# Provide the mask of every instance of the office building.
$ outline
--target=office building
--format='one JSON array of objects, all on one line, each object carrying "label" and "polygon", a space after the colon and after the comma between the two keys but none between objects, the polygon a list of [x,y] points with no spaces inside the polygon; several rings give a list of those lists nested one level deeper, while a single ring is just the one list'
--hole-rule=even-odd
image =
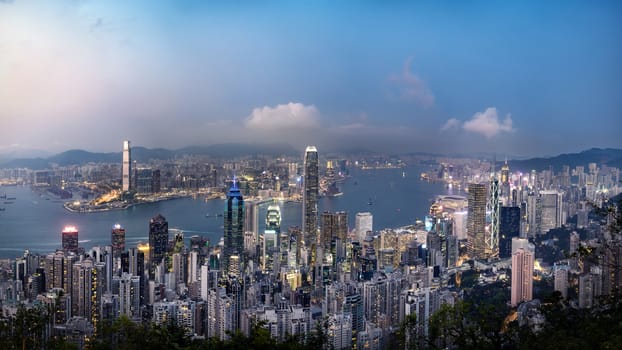
[{"label": "office building", "polygon": [[265,271],[274,269],[274,263],[278,261],[279,255],[280,240],[281,232],[280,234],[281,215],[279,206],[273,204],[268,207],[265,222],[265,230],[262,239],[262,269]]},{"label": "office building", "polygon": [[71,252],[77,254],[78,252],[78,235],[79,233],[76,227],[68,226],[63,229],[62,234],[62,247],[63,251],[67,252]]},{"label": "office building", "polygon": [[132,181],[131,176],[132,172],[131,165],[130,141],[125,140],[123,143],[122,167],[122,190],[126,192],[131,190],[131,185]]},{"label": "office building", "polygon": [[[245,217],[244,210],[244,200],[235,178],[227,194],[226,206],[224,213],[224,246],[221,265],[223,270],[227,273],[233,272],[230,264],[231,256],[236,256],[241,257],[244,253],[244,221]],[[233,270],[239,271],[240,266],[234,266]]]},{"label": "office building", "polygon": [[355,221],[355,226],[356,238],[359,242],[363,242],[367,235],[367,232],[373,232],[373,215],[369,212],[360,212],[356,214]]},{"label": "office building", "polygon": [[540,208],[541,212],[540,219],[540,233],[544,234],[545,233],[552,229],[560,227],[564,224],[563,201],[563,192],[559,192],[555,190],[546,190],[544,191],[540,191]]},{"label": "office building", "polygon": [[168,223],[161,213],[150,219],[149,228],[149,262],[152,267],[152,270],[163,261],[167,253],[168,237]]},{"label": "office building", "polygon": [[500,196],[499,181],[494,172],[489,184],[489,190],[488,192],[489,196],[487,204],[487,211],[490,216],[490,223],[488,231],[486,235],[486,255],[489,257],[498,257],[499,251],[499,238],[500,216],[500,207],[499,194]]},{"label": "office building", "polygon": [[322,213],[321,218],[319,245],[322,248],[324,255],[332,253],[334,261],[345,256],[344,248],[347,238],[348,230],[347,217],[347,213],[342,211],[334,213],[328,212]]},{"label": "office building", "polygon": [[467,251],[470,258],[477,259],[486,259],[486,219],[487,189],[484,184],[468,184],[468,203],[467,226]]},{"label": "office building", "polygon": [[510,258],[512,251],[512,238],[520,236],[520,221],[521,219],[519,207],[510,207],[502,206],[500,210],[499,247],[499,258]]},{"label": "office building", "polygon": [[303,212],[302,225],[303,238],[307,249],[314,251],[317,243],[318,200],[319,188],[319,166],[318,153],[315,146],[308,146],[305,151],[304,160],[303,189],[303,197],[302,208]]},{"label": "office building", "polygon": [[122,253],[125,251],[125,236],[126,232],[124,228],[119,224],[115,224],[112,229],[111,234],[111,239],[113,255],[114,259],[120,258]]}]

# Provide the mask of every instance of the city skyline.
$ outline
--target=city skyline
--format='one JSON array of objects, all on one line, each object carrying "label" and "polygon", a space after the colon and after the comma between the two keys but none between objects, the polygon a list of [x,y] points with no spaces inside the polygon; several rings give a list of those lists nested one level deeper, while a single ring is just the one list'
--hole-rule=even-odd
[{"label": "city skyline", "polygon": [[[579,151],[593,147],[622,148],[619,137],[621,103],[617,97],[622,81],[619,66],[622,51],[617,40],[621,27],[619,3],[607,2],[594,7],[586,3],[542,4],[534,2],[502,4],[485,1],[457,5],[446,3],[349,4],[314,4],[197,2],[175,3],[72,2],[34,3],[19,1],[0,1],[0,70],[6,78],[0,81],[0,119],[4,130],[0,154],[41,150],[51,153],[77,148],[99,151],[116,151],[123,138],[146,147],[180,148],[184,146],[234,142],[284,141],[301,150],[307,144],[315,144],[321,149],[362,146],[383,151],[472,152],[495,150],[500,154],[535,156]],[[222,133],[223,129],[234,129],[236,133]]]}]

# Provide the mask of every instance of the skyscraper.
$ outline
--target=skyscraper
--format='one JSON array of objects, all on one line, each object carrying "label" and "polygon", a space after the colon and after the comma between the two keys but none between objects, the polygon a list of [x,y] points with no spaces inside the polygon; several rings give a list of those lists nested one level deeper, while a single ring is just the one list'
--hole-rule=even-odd
[{"label": "skyscraper", "polygon": [[68,252],[78,253],[78,230],[72,226],[68,226],[63,229],[62,234],[62,247],[63,251]]},{"label": "skyscraper", "polygon": [[356,214],[355,223],[355,231],[359,242],[363,242],[366,236],[368,231],[373,231],[373,215],[369,212],[360,212]]},{"label": "skyscraper", "polygon": [[519,207],[510,207],[502,206],[500,210],[499,249],[499,254],[500,258],[507,258],[511,257],[512,243],[512,238],[519,237],[520,231],[520,221],[521,219]]},{"label": "skyscraper", "polygon": [[519,246],[512,254],[512,267],[511,290],[511,305],[515,306],[524,301],[528,301],[532,300],[533,286],[533,276],[534,266],[535,248],[533,244],[526,242],[526,240],[516,238],[512,241],[518,242],[513,246]]},{"label": "skyscraper", "polygon": [[486,255],[489,257],[497,257],[499,253],[499,219],[500,214],[499,193],[499,181],[494,170],[489,185],[489,195],[487,211],[490,213],[490,223],[489,230],[486,236]]},{"label": "skyscraper", "polygon": [[485,228],[486,224],[486,206],[487,200],[486,196],[487,190],[485,184],[468,184],[468,203],[467,226],[467,249],[469,257],[475,259],[483,259],[487,258],[486,253],[486,232]]},{"label": "skyscraper", "polygon": [[234,255],[238,256],[242,256],[244,249],[244,221],[245,217],[244,212],[244,202],[243,197],[238,187],[235,178],[227,194],[226,206],[224,212],[224,246],[221,269],[224,269],[228,274],[231,270],[229,265],[230,257]]},{"label": "skyscraper", "polygon": [[266,215],[265,226],[266,224],[262,242],[262,269],[273,269],[273,264],[279,257],[280,238],[281,234],[280,233],[281,215],[279,206],[273,204],[268,207]]},{"label": "skyscraper", "polygon": [[308,146],[305,151],[304,162],[303,191],[303,207],[302,229],[305,245],[313,251],[317,241],[318,202],[319,184],[319,170],[318,153],[315,146]]},{"label": "skyscraper", "polygon": [[158,214],[150,220],[149,227],[149,260],[153,271],[153,268],[161,263],[165,256],[167,251],[168,237],[168,223],[164,217],[160,214]]},{"label": "skyscraper", "polygon": [[131,162],[130,145],[130,141],[125,140],[123,143],[122,169],[122,191],[131,191]]},{"label": "skyscraper", "polygon": [[125,236],[126,230],[119,224],[115,224],[112,229],[111,234],[111,239],[113,254],[114,259],[120,258],[125,249]]},{"label": "skyscraper", "polygon": [[346,254],[342,253],[347,237],[348,230],[347,217],[347,213],[342,211],[334,213],[329,212],[325,212],[321,215],[320,238],[320,245],[323,249],[324,256],[328,253],[334,253],[333,258],[336,262],[338,254],[341,257]]}]

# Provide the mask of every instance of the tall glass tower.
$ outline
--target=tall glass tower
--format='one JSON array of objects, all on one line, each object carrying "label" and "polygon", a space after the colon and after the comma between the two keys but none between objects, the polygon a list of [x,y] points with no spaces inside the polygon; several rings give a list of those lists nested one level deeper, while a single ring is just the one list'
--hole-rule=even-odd
[{"label": "tall glass tower", "polygon": [[123,141],[122,169],[122,191],[129,191],[131,188],[131,160],[130,145],[130,141],[125,140],[127,141]]},{"label": "tall glass tower", "polygon": [[268,207],[265,222],[265,229],[263,237],[262,256],[262,268],[265,270],[274,268],[274,262],[279,260],[280,251],[280,240],[281,232],[280,234],[281,214],[280,209],[278,205],[273,204]]},{"label": "tall glass tower", "polygon": [[305,245],[313,250],[317,242],[318,210],[319,176],[319,168],[318,153],[315,146],[308,146],[305,151],[304,162],[303,193],[303,207],[302,229]]},{"label": "tall glass tower", "polygon": [[149,229],[149,260],[152,267],[154,267],[161,263],[165,256],[167,251],[168,239],[168,223],[164,217],[160,214],[159,214],[151,219],[150,218]]},{"label": "tall glass tower", "polygon": [[230,272],[230,257],[234,255],[240,257],[244,251],[244,221],[245,217],[244,212],[244,202],[243,197],[238,187],[235,178],[227,194],[226,206],[224,212],[224,248],[222,260],[221,269],[225,270],[227,274]]}]

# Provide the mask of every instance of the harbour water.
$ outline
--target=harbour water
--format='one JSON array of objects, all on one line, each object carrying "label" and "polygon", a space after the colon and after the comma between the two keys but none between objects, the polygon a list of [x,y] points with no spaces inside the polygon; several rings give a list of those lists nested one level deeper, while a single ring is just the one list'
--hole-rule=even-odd
[{"label": "harbour water", "polygon": [[[25,186],[0,186],[0,194],[15,198],[10,201],[0,200],[0,223],[0,258],[11,258],[22,255],[25,248],[40,253],[52,252],[61,245],[61,230],[66,226],[76,226],[79,231],[80,246],[87,247],[110,244],[110,232],[113,225],[119,222],[126,230],[126,247],[134,247],[137,242],[148,242],[148,223],[150,218],[160,213],[167,219],[170,228],[183,230],[185,238],[195,235],[207,236],[214,245],[222,236],[223,218],[215,215],[223,212],[225,200],[217,199],[206,202],[203,198],[184,198],[139,205],[123,210],[92,213],[71,213],[63,208],[62,202],[47,194],[42,195]],[[425,216],[435,195],[447,193],[443,185],[419,181],[419,174],[427,169],[417,166],[400,169],[352,170],[351,177],[339,185],[343,196],[320,198],[319,211],[347,211],[349,228],[354,228],[356,212],[372,212],[374,230],[411,224],[418,218]],[[302,218],[300,202],[280,202],[283,230],[290,226],[299,226]],[[259,228],[263,229],[265,214],[268,204],[263,204],[259,212]]]}]

